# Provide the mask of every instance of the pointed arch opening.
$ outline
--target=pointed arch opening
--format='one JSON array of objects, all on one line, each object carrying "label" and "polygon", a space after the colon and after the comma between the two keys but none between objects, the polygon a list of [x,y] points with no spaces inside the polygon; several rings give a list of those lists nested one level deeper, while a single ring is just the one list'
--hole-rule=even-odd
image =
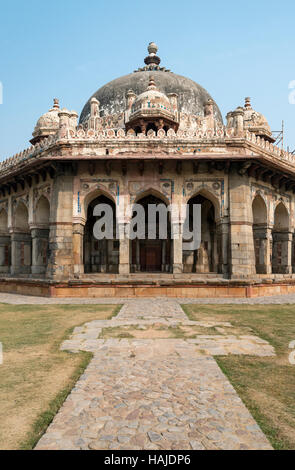
[{"label": "pointed arch opening", "polygon": [[276,207],[274,215],[274,230],[277,231],[288,231],[289,229],[289,214],[287,209],[284,204],[281,201]]},{"label": "pointed arch opening", "polygon": [[268,258],[267,249],[268,240],[267,229],[267,222],[268,218],[267,213],[267,207],[265,202],[263,198],[259,194],[255,196],[252,205],[253,227],[253,239],[255,255],[256,274],[263,274],[267,273],[267,266],[269,262]]},{"label": "pointed arch opening", "polygon": [[11,257],[11,248],[10,237],[8,229],[8,215],[4,207],[0,212],[0,273],[7,273],[10,271]]},{"label": "pointed arch opening", "polygon": [[[152,190],[141,195],[136,202],[142,209],[139,215],[134,208],[131,218],[134,230],[138,235],[134,239],[130,240],[131,246],[131,272],[147,272],[151,273],[164,272],[172,272],[172,256],[173,244],[171,238],[171,215],[168,209],[167,201],[156,192]],[[141,232],[140,232],[138,224],[141,224]]]},{"label": "pointed arch opening", "polygon": [[17,231],[25,233],[29,233],[28,212],[28,210],[26,206],[23,202],[20,202],[17,206],[14,217],[14,227],[15,231]]},{"label": "pointed arch opening", "polygon": [[25,204],[21,200],[15,209],[13,217],[13,232],[11,236],[11,274],[31,274],[32,256],[32,241],[29,224],[29,217],[28,210]]},{"label": "pointed arch opening", "polygon": [[215,204],[203,194],[199,193],[188,200],[188,209],[186,223],[191,232],[193,229],[193,223],[197,223],[193,220],[194,208],[193,210],[194,205],[201,205],[201,242],[199,248],[190,250],[183,249],[183,270],[187,273],[201,273],[205,274],[221,272],[220,257],[220,249],[221,249],[217,232],[217,226],[216,221],[217,217]]},{"label": "pointed arch opening", "polygon": [[36,207],[36,212],[35,216],[36,224],[44,226],[45,228],[49,228],[50,210],[50,205],[48,200],[45,196],[41,196],[38,201]]},{"label": "pointed arch opening", "polygon": [[272,234],[272,272],[275,274],[281,274],[288,273],[291,266],[291,251],[290,247],[291,243],[289,239],[289,230],[290,220],[288,211],[283,202],[279,202],[275,209],[274,216],[274,224]]},{"label": "pointed arch opening", "polygon": [[5,209],[2,209],[0,212],[0,234],[8,234],[8,215]]},{"label": "pointed arch opening", "polygon": [[32,274],[39,275],[45,275],[47,267],[49,258],[49,235],[50,213],[50,204],[47,198],[43,194],[37,202],[35,209],[35,215],[34,225],[31,231],[32,243]]},{"label": "pointed arch opening", "polygon": [[[119,241],[116,237],[116,206],[113,200],[103,194],[100,194],[92,199],[88,204],[86,211],[87,215],[86,223],[84,229],[83,253],[84,273],[118,273],[119,267]],[[94,216],[94,208],[100,204],[107,205],[112,215],[112,235],[106,233],[106,238],[102,239],[97,239],[94,234],[94,225],[107,215],[103,211],[100,216]]]}]

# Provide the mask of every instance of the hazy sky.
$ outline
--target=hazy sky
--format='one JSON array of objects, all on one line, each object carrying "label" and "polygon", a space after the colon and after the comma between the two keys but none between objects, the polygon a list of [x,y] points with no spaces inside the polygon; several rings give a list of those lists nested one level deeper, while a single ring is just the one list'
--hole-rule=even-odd
[{"label": "hazy sky", "polygon": [[3,85],[3,102],[0,106],[0,160],[20,151],[29,146],[28,142],[38,118],[51,107],[53,98],[59,98],[62,106],[80,113],[85,103],[94,92],[108,81],[131,72],[142,65],[148,43],[153,40],[158,44],[162,65],[201,84],[215,99],[223,115],[244,103],[244,97],[251,96],[253,107],[266,116],[273,131],[281,128],[281,120],[285,120],[285,143],[295,150],[295,104],[289,104],[289,83],[295,79],[295,45],[294,22],[295,4],[294,0],[275,1],[271,0],[224,1],[170,0],[153,1],[71,0],[51,0],[47,2],[32,0],[0,0],[1,9],[0,46],[0,81]]}]

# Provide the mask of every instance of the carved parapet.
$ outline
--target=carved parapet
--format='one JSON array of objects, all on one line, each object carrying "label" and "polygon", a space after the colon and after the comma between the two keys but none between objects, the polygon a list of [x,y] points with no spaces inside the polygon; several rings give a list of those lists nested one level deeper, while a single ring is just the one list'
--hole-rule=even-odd
[{"label": "carved parapet", "polygon": [[0,173],[6,171],[22,162],[26,161],[33,158],[38,158],[42,155],[44,151],[55,145],[66,142],[70,144],[76,142],[101,143],[102,146],[111,144],[115,146],[117,142],[124,142],[124,146],[133,145],[134,140],[147,143],[153,141],[162,141],[166,143],[170,141],[174,145],[177,140],[188,141],[192,144],[206,142],[206,146],[216,143],[224,142],[224,144],[237,139],[240,145],[242,139],[247,143],[256,146],[276,159],[286,162],[295,167],[295,156],[264,139],[247,130],[243,131],[242,135],[236,135],[235,128],[223,127],[215,129],[207,129],[199,128],[195,130],[188,130],[178,129],[177,133],[173,129],[169,129],[167,133],[161,128],[157,132],[153,131],[149,131],[147,135],[143,133],[136,134],[134,130],[130,129],[126,132],[124,128],[97,130],[91,129],[85,130],[81,127],[77,128],[70,127],[70,112],[64,110],[59,114],[62,114],[61,125],[58,133],[42,140],[35,145],[1,162],[0,163]]}]

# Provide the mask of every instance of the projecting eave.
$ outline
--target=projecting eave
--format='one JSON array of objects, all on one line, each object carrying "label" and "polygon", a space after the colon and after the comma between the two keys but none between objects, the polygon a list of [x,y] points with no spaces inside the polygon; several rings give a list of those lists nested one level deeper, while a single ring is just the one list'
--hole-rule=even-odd
[{"label": "projecting eave", "polygon": [[236,164],[237,170],[243,174],[247,173],[257,179],[262,178],[271,182],[282,182],[290,184],[295,180],[295,157],[258,138],[254,141],[253,136],[248,135],[244,137],[215,136],[211,138],[176,138],[155,138],[151,139],[147,137],[133,138],[123,137],[102,138],[64,139],[52,138],[0,164],[0,185],[5,186],[11,191],[21,185],[30,184],[32,178],[45,178],[47,171],[52,177],[56,173],[56,162],[77,167],[78,161],[95,160],[101,160],[109,162],[124,161],[153,161],[157,160],[166,161],[193,161],[195,172],[199,161],[208,161],[210,171],[214,169],[229,171],[230,165]]}]

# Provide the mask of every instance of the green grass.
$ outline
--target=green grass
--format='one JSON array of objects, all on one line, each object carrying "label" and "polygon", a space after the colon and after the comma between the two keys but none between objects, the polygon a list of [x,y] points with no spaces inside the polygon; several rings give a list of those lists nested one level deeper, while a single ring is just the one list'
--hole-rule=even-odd
[{"label": "green grass", "polygon": [[289,355],[291,351],[289,347],[290,342],[295,339],[295,306],[285,305],[258,305],[254,306],[242,305],[184,305],[183,309],[191,320],[214,319],[231,322],[235,327],[242,327],[251,328],[254,334],[266,340],[273,345],[276,351],[277,357],[263,358],[248,356],[229,356],[216,358],[217,362],[236,390],[272,444],[275,449],[295,449],[295,366],[289,363]]},{"label": "green grass", "polygon": [[19,448],[21,450],[32,450],[36,445],[46,430],[53,420],[55,416],[77,382],[87,367],[89,363],[93,356],[93,353],[84,352],[80,353],[81,358],[80,362],[74,371],[68,382],[68,383],[64,389],[58,392],[55,398],[51,400],[46,411],[42,412],[33,424],[31,431],[28,432],[26,437],[24,441],[20,443]]},{"label": "green grass", "polygon": [[0,340],[3,344],[4,363],[0,367],[0,449],[32,449],[51,421],[89,362],[91,355],[84,352],[76,354],[60,351],[60,346],[63,340],[67,338],[75,327],[96,319],[108,319],[117,314],[122,306],[106,305],[12,305],[0,304]]}]

